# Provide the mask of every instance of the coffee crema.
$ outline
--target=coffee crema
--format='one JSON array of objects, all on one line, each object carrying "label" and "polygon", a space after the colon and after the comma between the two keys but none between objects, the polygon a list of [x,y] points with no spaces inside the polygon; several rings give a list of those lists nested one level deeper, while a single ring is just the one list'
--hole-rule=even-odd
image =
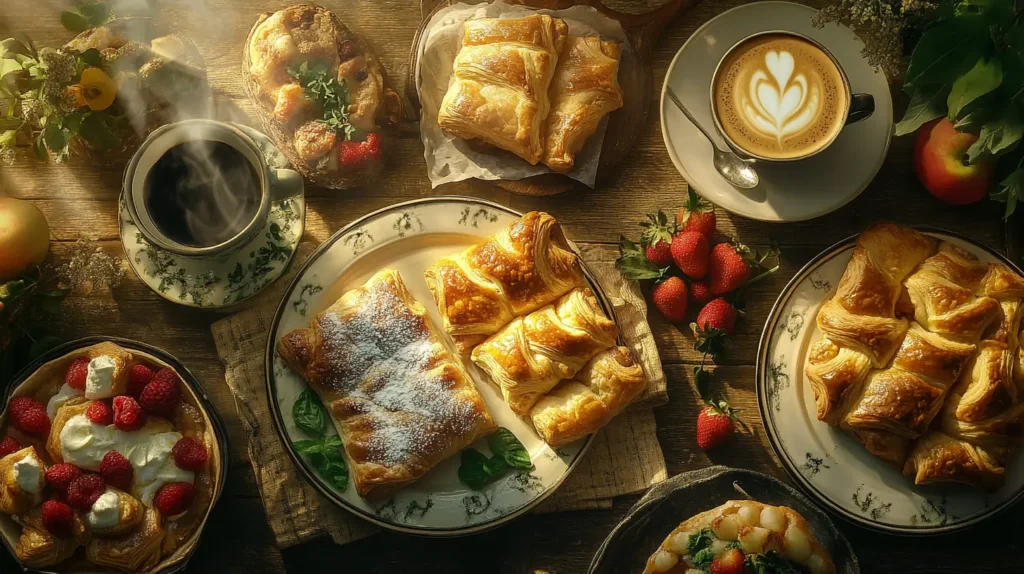
[{"label": "coffee crema", "polygon": [[814,154],[832,142],[845,123],[850,97],[842,72],[829,55],[813,43],[801,37],[781,33],[756,36],[734,47],[721,62],[713,90],[713,107],[720,127],[736,147],[754,156],[772,159],[796,159]]}]

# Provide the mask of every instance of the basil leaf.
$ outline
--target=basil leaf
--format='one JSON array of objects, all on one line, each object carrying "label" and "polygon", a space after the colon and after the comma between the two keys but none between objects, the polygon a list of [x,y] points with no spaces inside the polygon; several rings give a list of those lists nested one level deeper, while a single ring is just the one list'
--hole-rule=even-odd
[{"label": "basil leaf", "polygon": [[488,459],[484,464],[484,471],[493,479],[498,478],[508,470],[509,466],[503,457],[495,455]]},{"label": "basil leaf", "polygon": [[715,558],[714,554],[710,547],[708,547],[700,550],[692,556],[692,563],[699,568],[709,567]]},{"label": "basil leaf", "polygon": [[705,528],[689,536],[687,548],[689,554],[694,555],[701,550],[707,547],[709,547],[716,538],[713,533],[709,528]]},{"label": "basil leaf", "polygon": [[300,440],[293,443],[293,447],[310,462],[320,476],[332,486],[340,490],[346,490],[348,483],[348,473],[347,464],[341,449],[342,444],[340,438],[336,434],[329,437],[321,436],[315,439]]},{"label": "basil leaf", "polygon": [[991,92],[999,87],[1003,79],[1002,68],[999,59],[986,60],[981,57],[968,72],[954,81],[947,102],[949,119],[954,122],[961,118],[961,113],[965,106],[980,97]]},{"label": "basil leaf", "polygon": [[461,462],[458,472],[459,481],[473,490],[480,490],[490,482],[492,478],[485,468],[488,461],[487,457],[477,450],[472,448],[462,451],[460,456]]},{"label": "basil leaf", "polygon": [[307,389],[301,393],[299,397],[294,404],[292,413],[294,422],[299,428],[308,433],[315,436],[319,436],[324,434],[326,430],[326,419],[325,412],[319,397],[313,390]]},{"label": "basil leaf", "polygon": [[533,465],[529,453],[523,445],[515,436],[511,431],[503,427],[499,427],[495,432],[488,436],[487,441],[492,453],[503,458],[510,467],[521,469],[532,469]]},{"label": "basil leaf", "polygon": [[330,484],[339,490],[346,490],[348,483],[348,471],[344,462],[340,462],[331,461],[324,468],[320,469],[320,474]]},{"label": "basil leaf", "polygon": [[301,455],[308,455],[319,450],[322,446],[320,441],[316,439],[307,439],[293,442],[293,446]]},{"label": "basil leaf", "polygon": [[62,24],[68,31],[79,33],[84,31],[90,27],[87,19],[82,14],[77,11],[71,10],[66,10],[61,13],[60,20]]}]

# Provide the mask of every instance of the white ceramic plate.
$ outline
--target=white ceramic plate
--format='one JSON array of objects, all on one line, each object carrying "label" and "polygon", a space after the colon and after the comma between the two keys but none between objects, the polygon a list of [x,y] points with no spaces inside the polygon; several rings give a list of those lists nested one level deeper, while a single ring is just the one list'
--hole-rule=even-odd
[{"label": "white ceramic plate", "polygon": [[[690,185],[706,198],[728,211],[753,219],[779,222],[811,219],[838,209],[859,195],[876,175],[886,157],[892,130],[893,113],[890,91],[884,74],[872,68],[860,54],[864,43],[848,28],[832,24],[818,30],[810,23],[816,9],[787,2],[756,2],[731,9],[707,22],[690,37],[673,59],[665,78],[660,105],[662,134],[672,162]],[[739,191],[727,183],[712,166],[712,145],[664,94],[669,85],[705,129],[716,135],[710,104],[710,85],[715,68],[727,50],[740,40],[752,34],[769,30],[787,30],[802,34],[820,42],[838,59],[849,77],[853,93],[871,93],[877,108],[870,118],[846,127],[829,148],[813,157],[799,162],[775,165],[757,164],[761,184],[753,190]],[[719,146],[726,147],[719,136]]]},{"label": "white ceramic plate", "polygon": [[[459,456],[455,455],[435,467],[424,477],[383,500],[366,500],[357,495],[352,485],[340,492],[323,481],[309,464],[290,447],[293,441],[309,438],[293,424],[292,406],[307,384],[285,364],[276,351],[276,342],[291,330],[307,327],[313,316],[330,305],[344,292],[361,284],[375,272],[387,266],[398,270],[412,295],[426,307],[434,324],[440,326],[440,316],[423,276],[424,270],[440,257],[461,251],[507,226],[521,215],[506,207],[474,198],[440,197],[401,203],[370,214],[337,232],[314,253],[288,289],[271,327],[266,356],[268,395],[278,433],[306,479],[338,505],[382,527],[406,533],[439,536],[465,535],[492,528],[528,511],[556,489],[575,467],[591,443],[590,438],[554,450],[541,440],[532,428],[509,409],[495,385],[474,365],[466,360],[467,368],[498,425],[510,429],[528,449],[536,470],[512,472],[480,491],[472,491],[458,481]],[[588,271],[588,278],[608,314],[613,317],[611,308]],[[473,446],[485,448],[485,440]]]},{"label": "white ceramic plate", "polygon": [[[824,251],[798,272],[783,291],[770,314],[760,342],[756,379],[759,410],[770,442],[790,475],[812,496],[848,520],[876,530],[905,534],[938,534],[963,529],[996,514],[1024,495],[1024,456],[1019,455],[1008,467],[1006,484],[996,492],[987,493],[962,485],[914,486],[911,480],[870,453],[848,434],[817,419],[813,393],[803,374],[806,350],[821,336],[814,320],[824,299],[837,285],[851,257],[856,237],[851,237]],[[982,260],[1000,262],[1020,272],[1013,264],[997,253],[965,238],[946,231],[919,229],[923,232],[973,252]]]}]

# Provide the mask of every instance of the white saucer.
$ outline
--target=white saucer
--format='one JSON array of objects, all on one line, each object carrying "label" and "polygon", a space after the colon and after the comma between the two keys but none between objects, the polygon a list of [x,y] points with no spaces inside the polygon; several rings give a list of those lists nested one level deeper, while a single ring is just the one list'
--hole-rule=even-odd
[{"label": "white saucer", "polygon": [[[303,192],[292,197],[273,202],[264,229],[253,238],[252,242],[224,256],[213,258],[188,258],[171,253],[152,244],[144,238],[129,213],[122,196],[119,203],[120,237],[129,264],[144,284],[162,297],[172,302],[190,307],[213,309],[232,307],[254,296],[282,275],[293,257],[304,230],[305,201]],[[252,128],[238,124],[233,124],[252,138],[266,157],[268,165],[275,168],[289,168],[288,160],[267,136]]]},{"label": "white saucer", "polygon": [[[851,29],[833,24],[817,30],[810,21],[817,11],[802,5],[785,2],[758,2],[733,8],[707,22],[692,35],[675,56],[666,75],[660,105],[662,133],[672,162],[690,185],[703,196],[726,210],[752,219],[781,222],[806,220],[832,212],[852,200],[864,190],[880,169],[888,150],[892,132],[893,110],[888,83],[883,73],[872,68],[860,54],[864,44]],[[728,184],[712,166],[712,145],[665,95],[665,87],[670,86],[698,121],[715,136],[709,100],[710,85],[715,68],[725,52],[737,42],[754,33],[770,30],[787,30],[802,34],[820,42],[838,59],[849,77],[853,93],[873,94],[876,110],[870,118],[846,127],[830,147],[812,158],[791,164],[767,165],[760,163],[756,166],[762,183],[754,190],[740,191]]]}]

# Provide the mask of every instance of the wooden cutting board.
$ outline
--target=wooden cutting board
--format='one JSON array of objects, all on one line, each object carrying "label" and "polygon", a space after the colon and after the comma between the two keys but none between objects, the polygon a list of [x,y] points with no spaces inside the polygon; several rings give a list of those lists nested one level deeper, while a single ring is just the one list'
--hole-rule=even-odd
[{"label": "wooden cutting board", "polygon": [[[599,0],[505,0],[509,3],[544,9],[560,10],[579,5],[591,6],[621,24],[631,47],[622,57],[634,59],[633,65],[623,65],[620,69],[619,82],[622,90],[623,106],[609,115],[597,175],[598,183],[616,166],[621,162],[636,142],[645,125],[652,97],[653,81],[651,62],[651,49],[667,25],[678,15],[699,0],[670,0],[660,7],[645,14],[629,14],[610,9]],[[497,180],[492,183],[508,191],[523,195],[542,196],[559,194],[584,185],[562,174],[549,173],[516,180]],[[458,2],[460,0],[420,0],[422,20],[413,41],[406,93],[412,105],[411,113],[418,116],[420,108],[416,86],[418,52],[417,47],[428,23],[437,11]]]}]

